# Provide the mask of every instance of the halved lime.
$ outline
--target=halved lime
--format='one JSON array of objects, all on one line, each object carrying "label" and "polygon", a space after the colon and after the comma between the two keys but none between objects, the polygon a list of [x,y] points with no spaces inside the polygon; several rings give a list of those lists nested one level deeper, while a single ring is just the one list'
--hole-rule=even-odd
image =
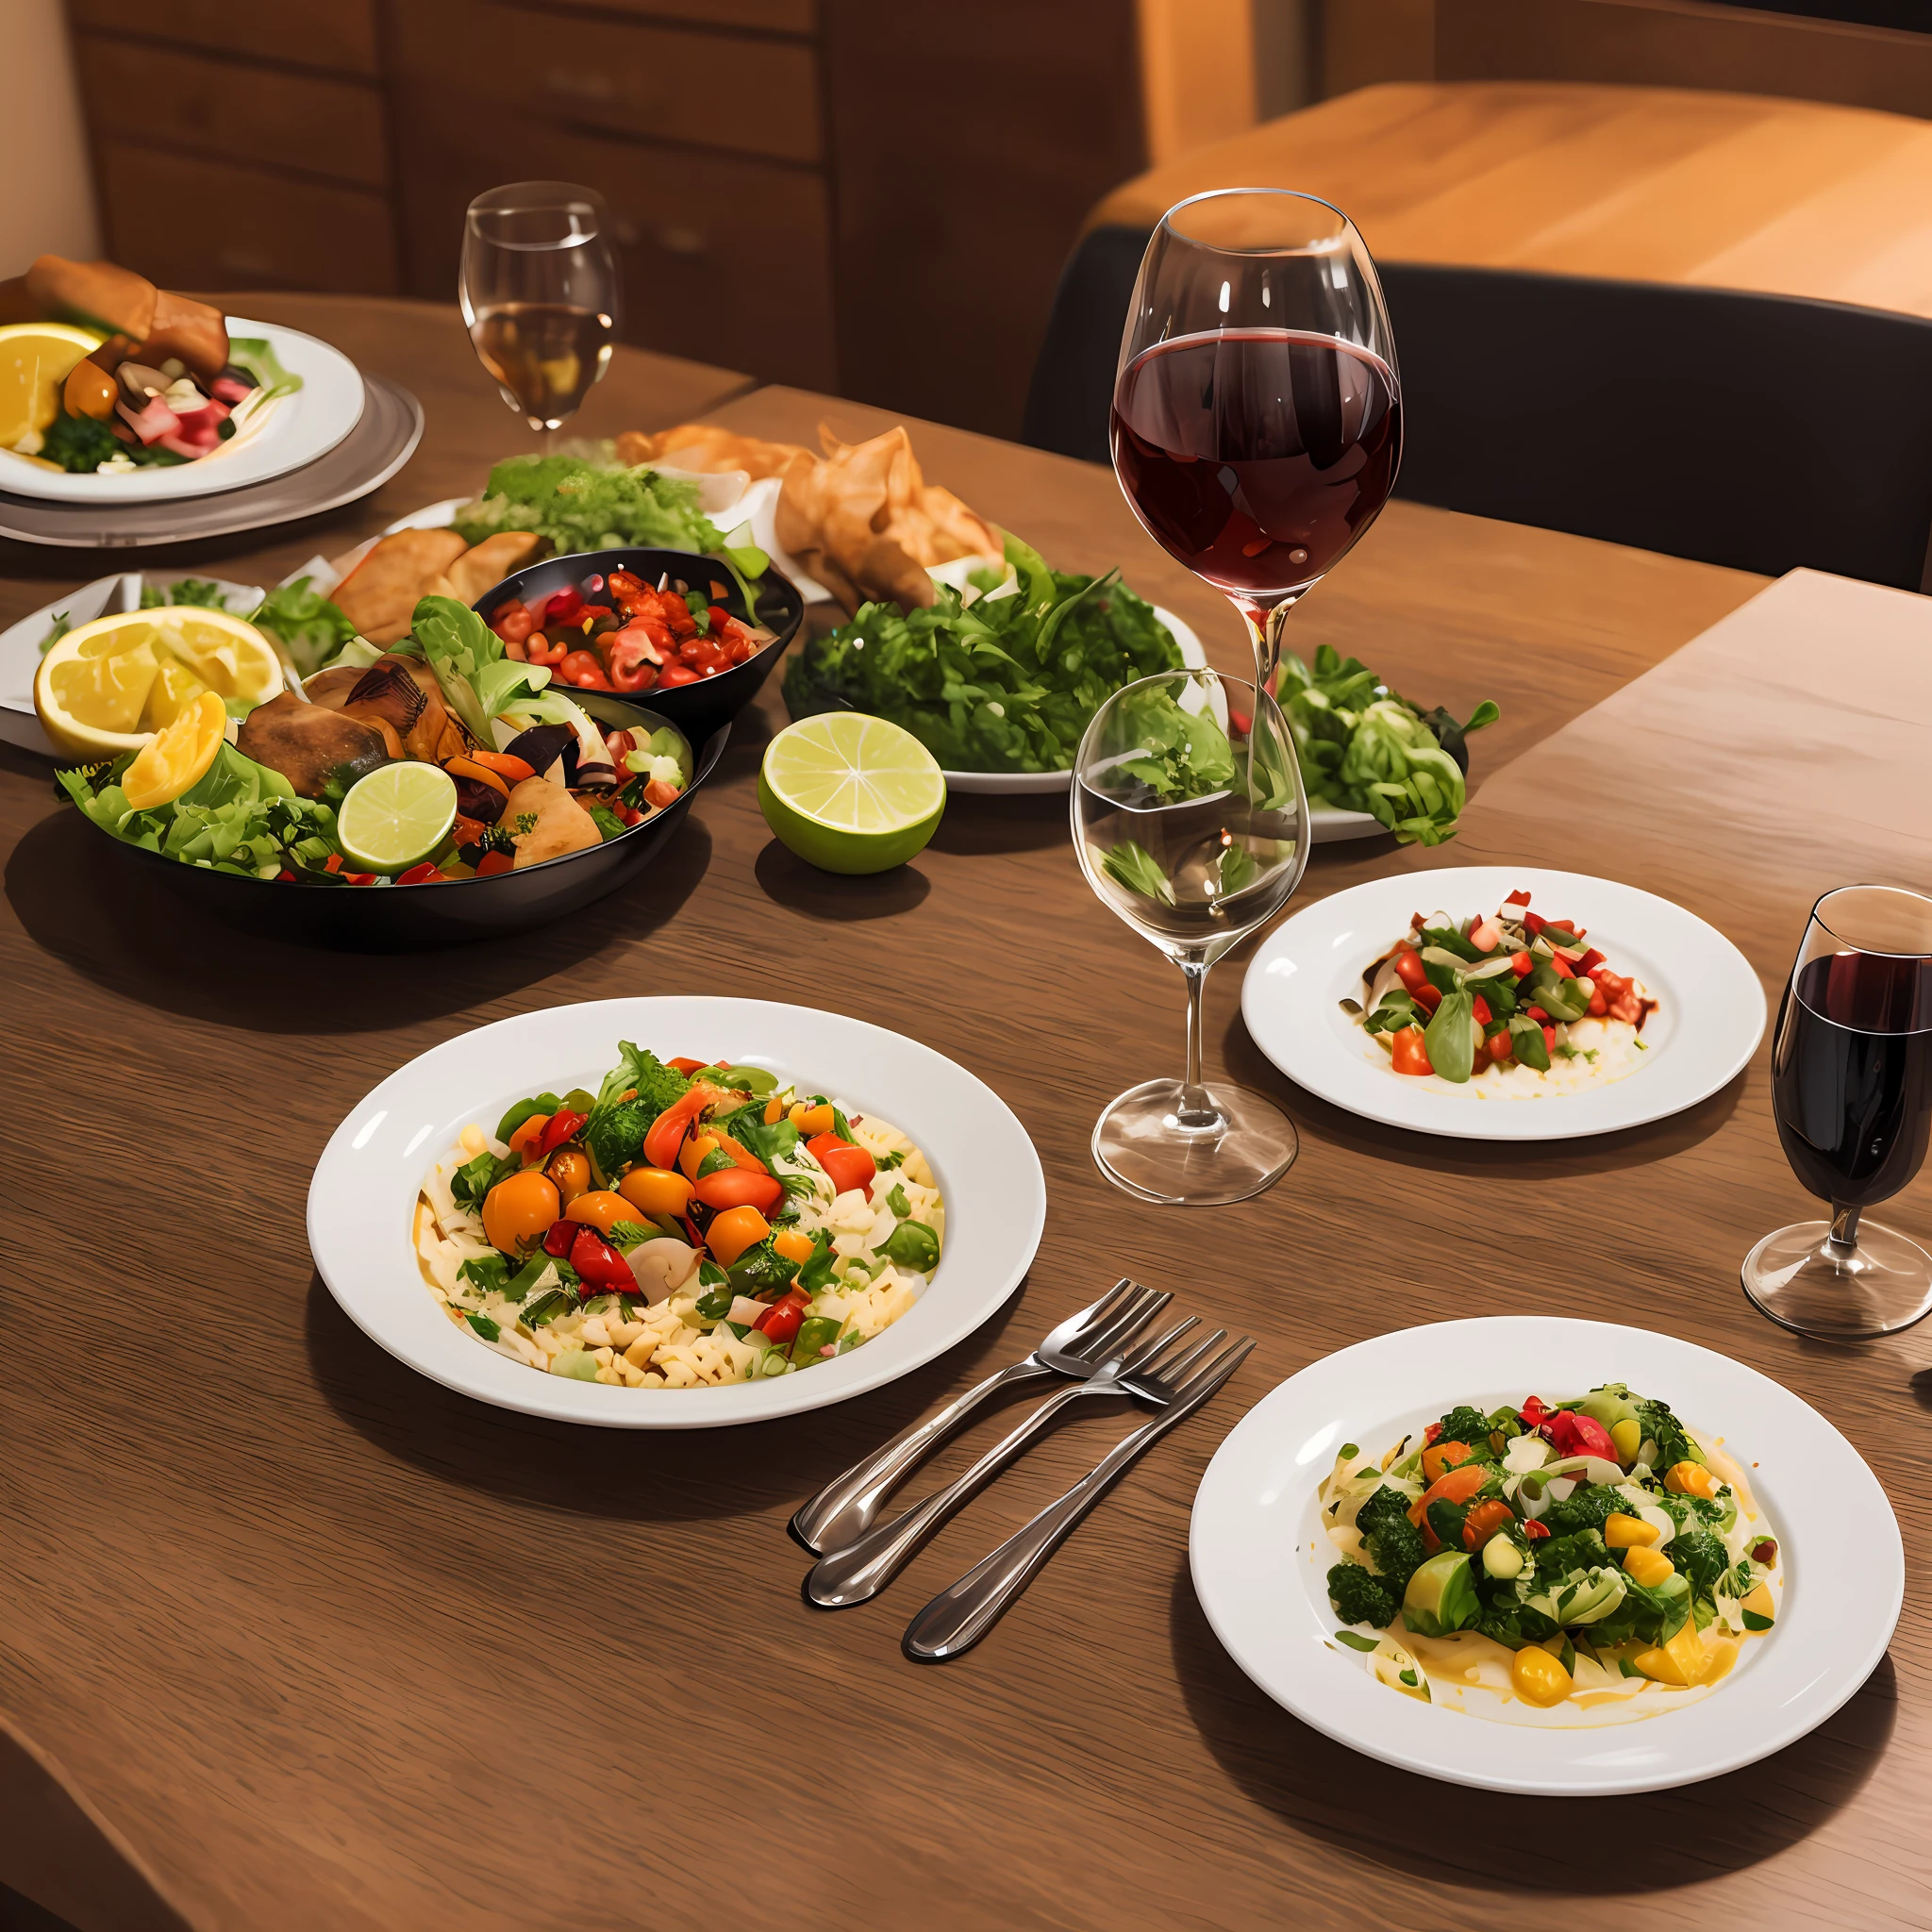
[{"label": "halved lime", "polygon": [[389,874],[400,873],[427,858],[446,838],[457,813],[458,794],[454,780],[440,767],[418,761],[400,761],[377,768],[360,778],[345,795],[338,814],[337,836],[346,857],[358,869]]},{"label": "halved lime", "polygon": [[930,752],[911,734],[888,720],[840,710],[799,720],[777,734],[767,747],[759,775],[759,803],[771,830],[795,854],[825,871],[867,874],[906,862],[926,845],[938,825],[947,801],[943,774]]}]

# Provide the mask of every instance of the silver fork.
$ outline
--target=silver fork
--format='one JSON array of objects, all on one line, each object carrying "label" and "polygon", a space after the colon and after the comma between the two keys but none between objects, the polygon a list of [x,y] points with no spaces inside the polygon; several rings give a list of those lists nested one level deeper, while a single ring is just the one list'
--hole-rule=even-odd
[{"label": "silver fork", "polygon": [[1122,1346],[1087,1379],[1057,1391],[957,1479],[886,1524],[874,1526],[849,1545],[823,1557],[805,1579],[804,1591],[808,1600],[822,1607],[844,1607],[868,1600],[885,1587],[918,1549],[956,1512],[1023,1452],[1059,1410],[1085,1396],[1140,1394],[1157,1403],[1168,1400],[1160,1374],[1173,1374],[1192,1358],[1193,1352],[1173,1358],[1177,1343],[1199,1321],[1191,1317],[1152,1340]]},{"label": "silver fork", "polygon": [[850,1544],[872,1524],[888,1494],[941,1441],[999,1391],[1038,1380],[1089,1376],[1168,1304],[1170,1298],[1123,1277],[1106,1295],[1057,1325],[1027,1357],[991,1375],[926,1421],[912,1425],[833,1480],[797,1510],[790,1524],[793,1537],[815,1555]]},{"label": "silver fork", "polygon": [[[1161,1435],[1207,1403],[1231,1376],[1255,1344],[1243,1338],[1208,1359],[1199,1361],[1200,1348],[1188,1358],[1197,1364],[1177,1379],[1170,1374],[1171,1397],[1163,1411],[1114,1446],[1088,1475],[925,1607],[909,1624],[901,1645],[908,1659],[937,1663],[958,1656],[977,1642],[1021,1594],[1058,1545],[1127,1467]],[[1201,1347],[1209,1349],[1224,1339],[1219,1332]]]}]

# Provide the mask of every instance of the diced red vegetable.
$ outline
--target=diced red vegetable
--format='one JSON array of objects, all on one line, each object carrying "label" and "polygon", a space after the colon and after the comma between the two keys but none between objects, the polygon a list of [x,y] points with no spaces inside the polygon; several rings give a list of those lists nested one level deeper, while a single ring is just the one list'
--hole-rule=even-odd
[{"label": "diced red vegetable", "polygon": [[866,1150],[840,1138],[836,1133],[828,1132],[815,1137],[807,1142],[807,1149],[824,1170],[839,1192],[867,1188],[876,1174],[876,1163]]},{"label": "diced red vegetable", "polygon": [[1423,1029],[1419,1027],[1407,1027],[1395,1032],[1391,1037],[1393,1071],[1399,1074],[1417,1075],[1431,1075],[1434,1071],[1427,1055]]},{"label": "diced red vegetable", "polygon": [[1590,1455],[1613,1463],[1620,1460],[1607,1427],[1593,1417],[1564,1409],[1548,1416],[1540,1425],[1540,1432],[1550,1443],[1559,1457]]},{"label": "diced red vegetable", "polygon": [[571,1140],[588,1121],[589,1114],[560,1108],[549,1120],[540,1140],[537,1151],[540,1158],[546,1156]]},{"label": "diced red vegetable", "polygon": [[1434,984],[1425,981],[1423,985],[1415,990],[1413,995],[1415,1003],[1432,1014],[1440,1008],[1443,995]]},{"label": "diced red vegetable", "polygon": [[588,1301],[594,1293],[634,1290],[637,1282],[625,1257],[591,1225],[581,1223],[568,1253],[571,1265],[582,1278],[579,1291],[581,1298]]}]

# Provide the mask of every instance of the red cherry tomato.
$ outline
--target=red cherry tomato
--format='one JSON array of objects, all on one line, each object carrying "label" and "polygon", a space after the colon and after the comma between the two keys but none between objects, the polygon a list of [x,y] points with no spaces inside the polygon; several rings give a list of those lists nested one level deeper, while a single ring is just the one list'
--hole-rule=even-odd
[{"label": "red cherry tomato", "polygon": [[668,690],[698,681],[698,674],[687,664],[674,661],[665,665],[658,676],[658,688]]},{"label": "red cherry tomato", "polygon": [[808,1300],[799,1291],[791,1291],[758,1319],[755,1325],[774,1343],[785,1343],[794,1339],[803,1321]]},{"label": "red cherry tomato", "polygon": [[1397,948],[1392,960],[1395,972],[1404,986],[1413,994],[1428,983],[1425,970],[1418,953],[1412,948],[1405,945]]},{"label": "red cherry tomato", "polygon": [[585,647],[568,651],[558,667],[558,675],[560,681],[583,689],[608,691],[613,688],[599,659],[593,652]]},{"label": "red cherry tomato", "polygon": [[876,1166],[872,1156],[862,1148],[840,1139],[835,1133],[827,1132],[807,1141],[808,1150],[830,1177],[839,1192],[866,1188],[876,1174]]}]

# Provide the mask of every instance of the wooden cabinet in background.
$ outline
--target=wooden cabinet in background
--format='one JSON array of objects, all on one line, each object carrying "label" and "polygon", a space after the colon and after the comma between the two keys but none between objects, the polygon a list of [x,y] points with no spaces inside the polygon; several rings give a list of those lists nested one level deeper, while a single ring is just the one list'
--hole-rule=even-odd
[{"label": "wooden cabinet in background", "polygon": [[959,0],[940,10],[895,0],[68,0],[83,98],[91,114],[104,230],[114,258],[175,287],[295,288],[453,298],[465,206],[479,192],[512,180],[554,177],[594,186],[610,204],[625,278],[624,337],[646,346],[998,434],[1016,434],[1029,375],[1061,267],[1089,207],[1145,163],[1134,0]]}]

